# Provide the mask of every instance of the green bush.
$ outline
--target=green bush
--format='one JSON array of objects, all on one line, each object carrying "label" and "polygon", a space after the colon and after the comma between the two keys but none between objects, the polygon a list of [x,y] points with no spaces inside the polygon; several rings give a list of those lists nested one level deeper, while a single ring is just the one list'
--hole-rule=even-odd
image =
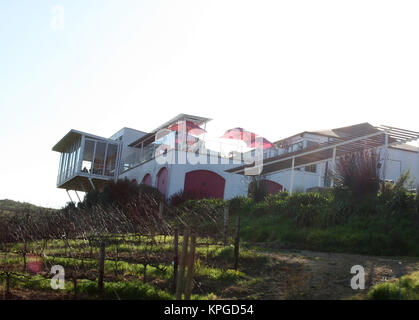
[{"label": "green bush", "polygon": [[355,198],[350,195],[347,190],[336,188],[326,193],[298,193],[291,196],[284,192],[276,195],[267,196],[264,201],[256,203],[243,197],[230,200],[230,207],[236,213],[242,216],[241,238],[248,241],[263,242],[277,241],[296,248],[329,251],[346,252],[381,255],[419,255],[419,235],[416,231],[419,223],[418,205],[419,201],[417,195],[409,193],[403,189],[391,193],[390,197],[381,194]]},{"label": "green bush", "polygon": [[378,284],[371,289],[368,293],[367,298],[373,300],[396,300],[400,299],[407,300],[419,300],[419,272],[415,272],[411,274],[402,277],[401,285],[401,298],[399,291],[399,280],[397,279]]}]

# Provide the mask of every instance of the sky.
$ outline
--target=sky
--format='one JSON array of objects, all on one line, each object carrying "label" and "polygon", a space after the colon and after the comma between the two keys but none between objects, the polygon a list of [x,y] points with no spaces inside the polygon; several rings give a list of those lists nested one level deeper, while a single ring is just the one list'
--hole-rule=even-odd
[{"label": "sky", "polygon": [[419,131],[418,111],[419,101],[419,1],[345,1],[189,0],[117,0],[1,0],[0,8],[0,199],[6,198],[49,207],[61,207],[69,200],[65,191],[56,188],[59,154],[50,150],[71,128],[108,137],[124,126],[149,132],[181,112],[215,119],[206,126],[215,137],[230,128],[243,127],[273,141],[307,130],[334,128],[364,122],[389,125]]}]

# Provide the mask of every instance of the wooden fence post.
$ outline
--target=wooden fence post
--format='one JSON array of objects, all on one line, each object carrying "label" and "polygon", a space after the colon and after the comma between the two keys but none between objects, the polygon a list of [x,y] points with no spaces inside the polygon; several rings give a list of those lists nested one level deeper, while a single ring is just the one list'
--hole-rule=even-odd
[{"label": "wooden fence post", "polygon": [[98,291],[99,299],[103,299],[104,297],[104,272],[105,252],[105,243],[103,240],[100,245],[99,262],[99,268],[98,287]]},{"label": "wooden fence post", "polygon": [[178,228],[175,228],[174,233],[174,253],[173,264],[174,272],[173,287],[174,292],[176,292],[177,281],[178,271],[179,258],[178,251],[178,239],[179,233]]},{"label": "wooden fence post", "polygon": [[27,242],[25,238],[24,242],[23,253],[23,272],[26,272],[27,263],[26,259],[27,253]]},{"label": "wooden fence post", "polygon": [[183,241],[182,255],[181,257],[178,276],[176,290],[176,299],[181,301],[183,289],[184,274],[186,261],[188,247],[189,237],[189,230],[185,230],[184,232]]},{"label": "wooden fence post", "polygon": [[188,264],[187,266],[188,270],[186,283],[185,292],[185,300],[189,300],[191,295],[192,287],[192,283],[194,272],[195,251],[196,243],[196,234],[192,234],[191,239],[190,249],[188,257]]},{"label": "wooden fence post", "polygon": [[223,238],[224,246],[228,245],[227,244],[228,235],[229,223],[229,209],[228,205],[224,207],[224,227]]},{"label": "wooden fence post", "polygon": [[161,201],[159,203],[159,212],[160,216],[163,216],[164,210],[164,203],[165,202]]},{"label": "wooden fence post", "polygon": [[240,233],[240,216],[237,217],[236,226],[235,244],[234,251],[234,269],[236,270],[238,269],[239,251]]},{"label": "wooden fence post", "polygon": [[10,285],[10,278],[11,276],[9,272],[6,272],[6,276],[5,283],[6,281],[5,292],[4,299],[7,300],[11,298]]},{"label": "wooden fence post", "polygon": [[77,290],[78,292],[77,284],[78,284],[76,276],[73,274],[72,280],[73,280],[74,295],[73,298],[75,301],[77,298]]}]

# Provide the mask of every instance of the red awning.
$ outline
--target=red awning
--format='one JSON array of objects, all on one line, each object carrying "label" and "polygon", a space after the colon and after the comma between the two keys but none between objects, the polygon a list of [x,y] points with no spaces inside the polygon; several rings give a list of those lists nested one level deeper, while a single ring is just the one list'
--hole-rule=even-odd
[{"label": "red awning", "polygon": [[265,149],[272,148],[273,146],[273,144],[269,141],[266,139],[261,137],[257,137],[254,141],[251,142],[250,147],[253,148],[261,148]]},{"label": "red awning", "polygon": [[249,147],[254,148],[260,147],[264,149],[273,147],[273,144],[265,138],[261,137],[254,133],[249,131],[244,130],[243,128],[238,127],[226,131],[224,135],[220,137],[222,138],[231,139],[241,140],[245,142]]},{"label": "red awning", "polygon": [[187,131],[189,135],[190,134],[195,135],[199,135],[206,132],[205,130],[194,123],[195,122],[190,121],[186,121],[186,129],[185,126],[185,122],[181,121],[171,125],[168,129],[179,132],[180,131]]}]

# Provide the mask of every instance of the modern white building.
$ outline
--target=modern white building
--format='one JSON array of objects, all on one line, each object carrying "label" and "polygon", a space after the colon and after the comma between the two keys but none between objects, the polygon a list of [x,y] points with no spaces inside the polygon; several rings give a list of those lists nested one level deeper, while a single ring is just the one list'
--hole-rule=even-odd
[{"label": "modern white building", "polygon": [[110,181],[126,178],[158,188],[167,198],[181,191],[204,197],[211,197],[227,199],[241,195],[248,195],[249,186],[255,173],[261,174],[270,192],[274,193],[285,189],[292,193],[296,190],[307,191],[314,187],[328,187],[335,184],[330,174],[333,169],[337,158],[348,152],[375,149],[380,155],[380,171],[383,179],[395,181],[401,173],[409,169],[416,183],[419,184],[419,148],[405,143],[419,139],[419,132],[384,126],[375,127],[367,123],[329,130],[303,132],[275,142],[272,147],[265,149],[255,149],[245,152],[241,150],[231,150],[231,144],[226,143],[225,150],[222,144],[215,150],[209,147],[210,143],[205,137],[206,123],[212,119],[181,114],[150,132],[144,132],[128,128],[123,128],[109,138],[102,137],[71,129],[52,149],[61,154],[57,183],[57,187],[61,189],[85,192],[102,188]]}]

